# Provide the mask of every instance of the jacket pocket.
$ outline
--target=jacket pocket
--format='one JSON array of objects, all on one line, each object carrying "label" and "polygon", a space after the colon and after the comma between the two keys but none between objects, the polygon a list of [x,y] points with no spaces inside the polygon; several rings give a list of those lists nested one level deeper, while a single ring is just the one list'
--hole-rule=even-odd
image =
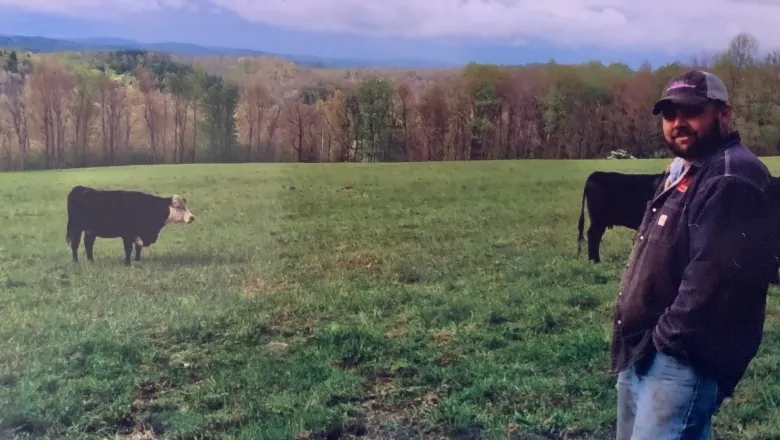
[{"label": "jacket pocket", "polygon": [[652,216],[649,220],[645,238],[644,236],[639,239],[648,239],[652,244],[668,247],[673,245],[677,238],[683,211],[681,207],[670,205],[664,205],[657,210],[657,212],[651,212]]}]

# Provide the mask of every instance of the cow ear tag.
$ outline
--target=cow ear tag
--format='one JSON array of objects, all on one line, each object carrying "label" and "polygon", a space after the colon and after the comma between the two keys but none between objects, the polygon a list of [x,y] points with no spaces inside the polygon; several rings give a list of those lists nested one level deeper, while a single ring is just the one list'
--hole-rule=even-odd
[{"label": "cow ear tag", "polygon": [[657,224],[660,226],[664,226],[666,222],[667,218],[667,215],[663,214],[659,217]]}]

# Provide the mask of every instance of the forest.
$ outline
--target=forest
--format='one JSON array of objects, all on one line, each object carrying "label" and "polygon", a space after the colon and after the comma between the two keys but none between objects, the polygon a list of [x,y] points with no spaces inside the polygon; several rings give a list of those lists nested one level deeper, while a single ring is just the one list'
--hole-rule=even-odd
[{"label": "forest", "polygon": [[201,56],[140,51],[32,53],[0,48],[0,170],[32,170],[146,164],[227,162],[365,162],[530,159],[650,158],[667,156],[658,120],[649,110],[668,79],[690,67],[706,68],[722,77],[731,94],[736,126],[748,146],[759,156],[777,155],[780,147],[780,50],[760,50],[759,41],[747,32],[735,36],[722,51],[652,68],[647,62],[635,70],[625,64],[593,62],[569,66],[551,61],[544,64],[505,66],[471,63],[459,69],[347,69],[302,67],[280,58],[268,56]]}]

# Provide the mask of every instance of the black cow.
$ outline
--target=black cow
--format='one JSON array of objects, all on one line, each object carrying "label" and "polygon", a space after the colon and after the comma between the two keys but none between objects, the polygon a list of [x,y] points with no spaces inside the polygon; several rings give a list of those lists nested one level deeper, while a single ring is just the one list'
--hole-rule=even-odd
[{"label": "black cow", "polygon": [[[776,241],[775,245],[780,245],[777,241],[779,239],[777,234],[780,234],[780,178],[772,176],[770,184],[767,190],[767,194],[770,200],[770,204],[772,211],[772,223],[778,227],[774,230],[775,234],[772,238]],[[780,246],[779,246],[775,254],[775,267],[770,279],[770,284],[780,284],[780,276],[777,275],[780,270]]]},{"label": "black cow", "polygon": [[601,239],[606,230],[616,225],[637,230],[642,220],[647,204],[652,198],[658,187],[663,184],[665,173],[653,174],[625,174],[621,173],[596,171],[590,174],[586,180],[583,191],[581,213],[578,223],[578,257],[581,252],[581,243],[583,239],[584,219],[584,212],[586,201],[590,220],[590,225],[587,232],[588,248],[588,259],[596,262],[600,262],[599,250]]},{"label": "black cow", "polygon": [[155,243],[162,228],[170,223],[189,224],[196,220],[188,208],[186,199],[178,195],[166,198],[135,191],[115,190],[100,190],[78,185],[71,189],[67,197],[67,219],[66,242],[71,248],[73,261],[78,262],[77,251],[80,243],[82,232],[84,232],[84,243],[87,259],[93,262],[93,247],[96,238],[123,238],[126,265],[130,265],[130,257],[135,244],[135,260],[140,261],[142,247],[148,247]]}]

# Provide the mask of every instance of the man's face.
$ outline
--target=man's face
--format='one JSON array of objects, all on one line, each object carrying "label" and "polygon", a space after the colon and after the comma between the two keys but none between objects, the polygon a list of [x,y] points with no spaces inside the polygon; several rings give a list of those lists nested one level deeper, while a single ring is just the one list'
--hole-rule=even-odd
[{"label": "man's face", "polygon": [[730,108],[726,106],[719,109],[714,105],[710,103],[698,106],[690,106],[670,103],[662,110],[663,131],[666,143],[672,153],[687,160],[691,160],[707,150],[712,144],[724,136],[726,124],[730,115]]}]

